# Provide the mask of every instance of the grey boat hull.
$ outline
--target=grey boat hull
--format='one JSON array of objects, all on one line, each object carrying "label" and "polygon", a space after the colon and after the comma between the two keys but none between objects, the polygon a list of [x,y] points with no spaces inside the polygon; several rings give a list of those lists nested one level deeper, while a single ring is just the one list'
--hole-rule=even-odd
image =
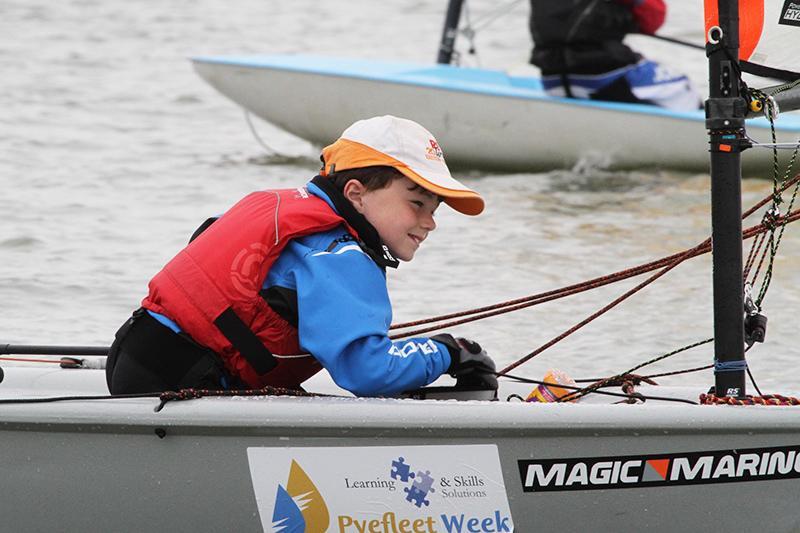
[{"label": "grey boat hull", "polygon": [[[710,524],[727,531],[798,531],[800,521],[794,463],[788,466],[789,477],[778,479],[747,475],[686,485],[642,483],[616,488],[582,486],[580,482],[555,490],[525,491],[520,462],[645,458],[719,451],[735,456],[749,450],[754,457],[774,447],[800,448],[800,411],[790,407],[722,407],[648,402],[644,405],[560,404],[551,405],[499,402],[332,398],[255,397],[251,398],[212,398],[170,403],[156,413],[157,399],[88,400],[0,406],[3,481],[0,514],[8,530],[219,531],[263,531],[261,510],[254,492],[247,449],[285,450],[298,448],[422,447],[445,447],[455,456],[479,444],[496,446],[515,531],[527,532],[553,526],[568,531],[693,531]],[[99,371],[78,371],[83,382],[102,383]],[[357,531],[338,528],[333,520],[329,531]]]}]

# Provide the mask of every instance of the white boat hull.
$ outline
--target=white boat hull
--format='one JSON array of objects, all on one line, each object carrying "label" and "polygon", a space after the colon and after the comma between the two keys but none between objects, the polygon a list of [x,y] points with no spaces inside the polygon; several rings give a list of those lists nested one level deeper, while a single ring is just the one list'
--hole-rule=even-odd
[{"label": "white boat hull", "polygon": [[[451,67],[382,63],[301,56],[261,56],[248,58],[206,57],[193,59],[196,72],[212,86],[245,109],[287,131],[320,146],[332,142],[353,121],[374,115],[392,114],[416,120],[435,133],[452,167],[531,171],[541,169],[569,167],[584,159],[619,168],[668,168],[708,171],[708,140],[702,112],[675,112],[650,106],[547,97],[536,78],[514,78],[499,72]],[[765,171],[771,168],[771,151],[752,149],[743,154],[744,171]],[[800,136],[800,120],[790,113],[778,120],[779,142],[796,142]],[[749,134],[762,142],[770,142],[767,120],[759,119],[749,124]]]}]

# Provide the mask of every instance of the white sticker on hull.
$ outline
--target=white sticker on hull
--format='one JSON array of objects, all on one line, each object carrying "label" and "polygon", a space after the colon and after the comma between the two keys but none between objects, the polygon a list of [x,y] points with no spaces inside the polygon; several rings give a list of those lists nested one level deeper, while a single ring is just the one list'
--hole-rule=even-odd
[{"label": "white sticker on hull", "polygon": [[248,447],[249,468],[264,531],[280,533],[499,533],[514,531],[496,445],[467,445],[463,446],[397,446],[289,448]]}]

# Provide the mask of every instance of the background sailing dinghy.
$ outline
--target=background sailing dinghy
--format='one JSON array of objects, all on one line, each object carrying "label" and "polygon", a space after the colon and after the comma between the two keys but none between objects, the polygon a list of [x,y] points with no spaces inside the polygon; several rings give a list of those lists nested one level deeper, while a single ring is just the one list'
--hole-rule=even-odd
[{"label": "background sailing dinghy", "polygon": [[[512,76],[500,71],[444,65],[427,65],[303,55],[276,55],[272,56],[210,56],[193,58],[194,68],[205,81],[246,110],[280,128],[319,146],[336,137],[351,123],[365,117],[387,114],[406,117],[424,124],[436,134],[447,155],[449,165],[464,168],[522,170],[570,167],[586,156],[618,168],[665,168],[708,171],[708,150],[703,111],[681,112],[645,105],[548,97],[538,78]],[[776,121],[779,142],[796,142],[800,137],[800,115],[787,112]],[[767,150],[750,150],[742,160],[746,173],[769,170],[772,154]],[[748,132],[759,141],[770,142],[769,122],[762,118],[749,125]]]},{"label": "background sailing dinghy", "polygon": [[[663,168],[707,171],[708,154],[703,111],[680,112],[646,105],[550,97],[544,92],[539,77],[510,75],[500,70],[450,66],[463,0],[450,0],[436,65],[306,55],[206,56],[192,58],[195,70],[209,84],[250,113],[318,146],[335,138],[354,121],[371,116],[392,114],[418,121],[436,133],[452,167],[519,171],[571,167],[583,159],[618,168]],[[756,73],[785,79],[782,62],[789,62],[796,43],[785,31],[763,25],[762,44],[748,43],[742,58],[763,61],[767,58],[778,69],[755,68]],[[800,115],[793,113],[781,116],[776,129],[778,143],[793,143],[800,139]],[[773,164],[769,150],[750,150],[743,159],[743,169],[750,174],[764,173]],[[770,125],[765,118],[751,121],[747,132],[759,142],[770,142]],[[758,20],[777,20],[779,7],[775,1]]]},{"label": "background sailing dinghy", "polygon": [[[3,441],[1,516],[8,530],[97,530],[268,531],[285,532],[534,531],[548,526],[568,531],[692,531],[711,523],[724,530],[796,531],[800,525],[797,494],[800,477],[800,412],[797,407],[740,406],[747,403],[800,404],[797,399],[745,395],[745,308],[749,322],[760,313],[743,294],[740,169],[740,148],[745,145],[744,114],[740,109],[737,79],[736,1],[707,2],[709,38],[721,44],[710,53],[710,133],[713,217],[715,393],[704,400],[731,405],[694,405],[702,391],[643,386],[625,399],[649,399],[637,405],[609,405],[617,399],[590,394],[577,403],[536,404],[503,400],[514,395],[525,396],[533,385],[502,379],[499,401],[445,401],[430,399],[374,399],[313,395],[278,396],[268,389],[229,397],[195,391],[111,398],[105,395],[104,373],[101,369],[6,366],[0,390],[0,437]],[[0,352],[14,354],[99,355],[107,349],[0,346]],[[320,375],[308,383],[308,390],[341,393]],[[773,212],[765,231],[779,230],[790,219]],[[65,366],[98,366],[64,359]],[[674,259],[660,265],[668,269],[680,262]],[[436,393],[430,390],[415,394],[420,398]],[[753,13],[744,13],[740,20],[753,20]]]}]

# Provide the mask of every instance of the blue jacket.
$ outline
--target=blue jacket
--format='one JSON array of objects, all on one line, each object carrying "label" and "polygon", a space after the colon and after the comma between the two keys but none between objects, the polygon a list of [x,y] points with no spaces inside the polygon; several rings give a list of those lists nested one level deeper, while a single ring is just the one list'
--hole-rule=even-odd
[{"label": "blue jacket", "polygon": [[[306,236],[290,242],[273,265],[264,282],[263,289],[280,288],[296,296],[297,329],[301,348],[314,356],[329,373],[337,385],[359,396],[390,396],[427,385],[447,371],[451,361],[446,345],[427,338],[415,338],[399,341],[389,340],[388,329],[392,320],[392,311],[387,289],[385,270],[350,237],[345,226],[335,229]],[[326,201],[334,211],[338,212],[329,196],[312,182],[308,184],[308,191]],[[173,320],[151,312],[154,317],[175,331],[181,331]]]}]

